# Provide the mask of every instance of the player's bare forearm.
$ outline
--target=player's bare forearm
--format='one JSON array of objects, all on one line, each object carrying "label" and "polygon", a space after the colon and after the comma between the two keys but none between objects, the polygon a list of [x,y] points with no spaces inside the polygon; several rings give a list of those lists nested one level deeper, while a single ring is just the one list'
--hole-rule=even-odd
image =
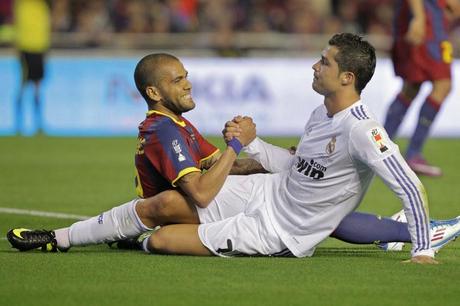
[{"label": "player's bare forearm", "polygon": [[258,173],[268,173],[268,172],[260,163],[253,159],[249,158],[242,158],[240,159],[236,159],[234,163],[230,172],[230,174],[235,175],[246,175]]},{"label": "player's bare forearm", "polygon": [[227,148],[220,157],[206,173],[194,172],[190,173],[182,177],[177,184],[195,203],[198,207],[207,207],[213,198],[215,197],[222,187],[232,167],[237,156],[233,149],[227,146]]}]

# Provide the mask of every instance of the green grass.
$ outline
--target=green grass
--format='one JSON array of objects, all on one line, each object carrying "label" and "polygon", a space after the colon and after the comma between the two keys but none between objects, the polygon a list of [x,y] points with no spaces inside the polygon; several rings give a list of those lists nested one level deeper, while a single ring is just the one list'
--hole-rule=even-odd
[{"label": "green grass", "polygon": [[[436,256],[443,264],[435,266],[422,266],[400,263],[409,257],[409,248],[397,253],[384,253],[371,246],[357,246],[329,239],[320,245],[314,257],[301,259],[273,258],[229,258],[146,255],[141,252],[112,250],[104,245],[73,249],[65,254],[46,254],[39,252],[20,253],[10,248],[8,242],[2,238],[0,242],[0,305],[268,305],[457,305],[460,298],[460,242],[451,243]],[[129,200],[135,196],[133,185],[133,154],[136,140],[131,138],[60,138],[38,137],[33,138],[12,137],[0,139],[0,207],[8,207],[85,215],[93,215]],[[426,149],[426,157],[443,167],[445,174],[441,179],[422,178],[429,195],[431,215],[437,218],[447,218],[459,214],[460,178],[459,168],[460,162],[460,140],[429,140]],[[389,215],[401,207],[395,196],[377,178],[359,210]],[[69,220],[0,213],[0,232],[5,233],[10,227],[53,228],[66,226],[74,221]],[[296,138],[271,138],[271,142],[284,146],[295,144]],[[211,138],[215,144],[222,145],[218,138]]]}]

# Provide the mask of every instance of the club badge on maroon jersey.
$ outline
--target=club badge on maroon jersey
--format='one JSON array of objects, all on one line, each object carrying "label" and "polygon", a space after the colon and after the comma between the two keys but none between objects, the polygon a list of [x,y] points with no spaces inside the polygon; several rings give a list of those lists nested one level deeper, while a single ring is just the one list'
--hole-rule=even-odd
[{"label": "club badge on maroon jersey", "polygon": [[182,150],[180,144],[177,139],[176,139],[172,141],[172,145],[174,150],[177,155],[177,158],[179,162],[185,161],[186,159],[186,157],[182,154]]},{"label": "club badge on maroon jersey", "polygon": [[373,128],[371,131],[371,138],[372,140],[375,144],[378,150],[382,153],[386,152],[388,149],[387,145],[386,147],[382,134],[383,135],[382,131],[378,128]]}]

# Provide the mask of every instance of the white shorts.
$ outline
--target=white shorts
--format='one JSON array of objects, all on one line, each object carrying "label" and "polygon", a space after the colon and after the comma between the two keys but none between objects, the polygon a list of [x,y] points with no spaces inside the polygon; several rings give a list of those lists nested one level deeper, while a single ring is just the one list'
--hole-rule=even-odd
[{"label": "white shorts", "polygon": [[255,192],[253,190],[256,184],[262,184],[263,178],[260,173],[253,175],[232,175],[228,176],[222,188],[212,202],[205,208],[196,207],[201,224],[224,220],[225,219],[236,215],[245,211],[247,205],[252,201],[252,197]]},{"label": "white shorts", "polygon": [[264,179],[258,175],[251,175],[249,176],[229,176],[222,190],[211,205],[207,208],[199,211],[200,221],[205,224],[199,225],[198,232],[201,241],[210,251],[216,255],[224,257],[242,255],[272,255],[276,256],[291,255],[277,234],[268,216],[265,204],[264,187]]}]

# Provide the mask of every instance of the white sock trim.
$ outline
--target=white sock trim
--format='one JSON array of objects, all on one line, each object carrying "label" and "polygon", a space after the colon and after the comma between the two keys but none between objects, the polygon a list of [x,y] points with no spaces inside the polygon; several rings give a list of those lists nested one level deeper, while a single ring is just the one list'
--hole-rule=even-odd
[{"label": "white sock trim", "polygon": [[54,230],[56,242],[57,242],[57,246],[61,248],[66,249],[70,248],[71,244],[70,246],[69,229],[69,227],[65,228],[62,228]]},{"label": "white sock trim", "polygon": [[149,236],[148,236],[143,240],[142,245],[142,249],[147,253],[152,253],[148,247],[148,243],[151,236],[150,234]]}]

